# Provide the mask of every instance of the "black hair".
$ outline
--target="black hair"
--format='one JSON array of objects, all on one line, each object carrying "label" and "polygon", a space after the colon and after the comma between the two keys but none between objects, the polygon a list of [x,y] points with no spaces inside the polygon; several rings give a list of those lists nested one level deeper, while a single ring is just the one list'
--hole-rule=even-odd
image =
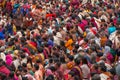
[{"label": "black hair", "polygon": [[107,67],[104,65],[100,65],[99,67],[101,71],[106,72],[107,71]]},{"label": "black hair", "polygon": [[49,69],[54,72],[55,70],[56,72],[56,68],[54,66],[50,66]]},{"label": "black hair", "polygon": [[28,80],[28,78],[26,77],[22,77],[22,80]]},{"label": "black hair", "polygon": [[84,41],[88,43],[88,39],[86,38],[84,38]]},{"label": "black hair", "polygon": [[21,58],[25,58],[26,57],[25,54],[21,54]]},{"label": "black hair", "polygon": [[75,76],[75,72],[74,71],[70,71],[68,74],[72,76],[72,77]]},{"label": "black hair", "polygon": [[38,60],[37,58],[36,63],[41,63],[42,62],[39,58]]},{"label": "black hair", "polygon": [[49,60],[49,63],[53,63],[53,59],[51,57]]},{"label": "black hair", "polygon": [[27,67],[27,64],[25,63],[22,64],[23,67]]},{"label": "black hair", "polygon": [[74,60],[74,56],[73,55],[69,55],[68,57],[70,61],[73,61]]},{"label": "black hair", "polygon": [[39,65],[35,64],[34,65],[35,70],[39,70]]},{"label": "black hair", "polygon": [[61,62],[57,62],[56,64],[58,68],[59,67],[61,66]]},{"label": "black hair", "polygon": [[63,56],[60,57],[60,62],[63,63],[65,63],[65,57]]},{"label": "black hair", "polygon": [[95,74],[92,78],[91,80],[101,80],[100,75],[99,74]]},{"label": "black hair", "polygon": [[55,80],[53,75],[49,75],[46,79],[47,80]]},{"label": "black hair", "polygon": [[78,49],[79,47],[79,45],[77,44],[75,44],[75,48]]},{"label": "black hair", "polygon": [[75,77],[74,75],[74,80],[80,80],[79,76],[77,74]]},{"label": "black hair", "polygon": [[10,72],[9,76],[10,78],[14,78],[14,72],[12,72],[14,71]]},{"label": "black hair", "polygon": [[75,58],[77,59],[74,59],[75,64],[78,65],[80,64],[80,58]]},{"label": "black hair", "polygon": [[84,56],[82,59],[82,63],[84,64],[88,64],[88,62],[86,58]]}]

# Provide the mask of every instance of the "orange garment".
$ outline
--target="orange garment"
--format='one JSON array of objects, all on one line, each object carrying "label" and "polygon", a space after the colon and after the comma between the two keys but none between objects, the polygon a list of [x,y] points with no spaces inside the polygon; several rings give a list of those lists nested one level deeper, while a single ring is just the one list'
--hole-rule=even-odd
[{"label": "orange garment", "polygon": [[103,46],[104,46],[107,40],[107,37],[103,36],[103,38],[102,36],[100,42],[102,47]]},{"label": "orange garment", "polygon": [[72,44],[73,44],[73,40],[71,39],[70,39],[65,43],[65,47],[70,50],[72,50],[73,49]]},{"label": "orange garment", "polygon": [[36,5],[32,5],[32,9],[36,8]]}]

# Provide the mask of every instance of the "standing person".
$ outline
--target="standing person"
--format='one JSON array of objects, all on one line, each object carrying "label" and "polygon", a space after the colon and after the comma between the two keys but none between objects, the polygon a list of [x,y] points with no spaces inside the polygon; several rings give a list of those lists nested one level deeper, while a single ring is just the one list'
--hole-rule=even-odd
[{"label": "standing person", "polygon": [[34,75],[35,79],[38,80],[43,80],[42,72],[39,70],[39,65],[35,64],[34,67],[34,73],[35,71]]},{"label": "standing person", "polygon": [[85,58],[83,58],[82,61],[81,69],[83,74],[83,80],[88,80],[90,77],[90,69],[88,65],[87,59]]},{"label": "standing person", "polygon": [[73,71],[75,75],[79,77],[80,80],[84,79],[83,78],[82,73],[82,69],[81,71],[80,65],[81,61],[80,58],[77,58],[73,61],[75,62],[75,66],[73,67],[71,71]]},{"label": "standing person", "polygon": [[8,0],[6,4],[6,10],[9,15],[11,14],[12,10],[12,4],[11,0]]},{"label": "standing person", "polygon": [[[73,49],[72,44],[73,46],[73,42],[72,35],[69,35],[68,38],[67,42],[65,43],[65,47],[66,47],[68,51],[71,51]],[[70,52],[68,52],[68,53],[69,53]]]}]

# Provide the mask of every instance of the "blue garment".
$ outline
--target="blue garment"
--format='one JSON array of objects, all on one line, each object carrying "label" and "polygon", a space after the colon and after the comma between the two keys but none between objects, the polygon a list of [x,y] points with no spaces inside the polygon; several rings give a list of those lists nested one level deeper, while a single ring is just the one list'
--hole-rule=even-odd
[{"label": "blue garment", "polygon": [[48,45],[51,46],[55,45],[54,44],[53,41],[49,39],[48,41]]},{"label": "blue garment", "polygon": [[14,9],[17,9],[20,5],[21,4],[14,4]]},{"label": "blue garment", "polygon": [[11,24],[7,24],[8,30],[7,29],[8,33],[10,33],[12,36],[13,32],[12,25]]},{"label": "blue garment", "polygon": [[5,38],[5,37],[3,33],[1,31],[0,34],[0,40],[6,39]]},{"label": "blue garment", "polygon": [[116,27],[114,26],[110,26],[108,29],[108,33],[110,34],[116,31]]}]

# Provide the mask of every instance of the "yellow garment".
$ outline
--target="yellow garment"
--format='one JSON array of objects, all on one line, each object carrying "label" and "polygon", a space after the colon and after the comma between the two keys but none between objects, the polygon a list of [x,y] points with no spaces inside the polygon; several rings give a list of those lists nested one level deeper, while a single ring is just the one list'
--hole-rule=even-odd
[{"label": "yellow garment", "polygon": [[71,39],[70,39],[65,43],[65,47],[70,50],[72,50],[73,49],[72,44],[73,44],[73,40]]},{"label": "yellow garment", "polygon": [[85,31],[83,34],[83,37],[86,37],[87,33]]},{"label": "yellow garment", "polygon": [[17,30],[15,25],[13,23],[13,32],[17,33],[16,32]]},{"label": "yellow garment", "polygon": [[4,1],[1,3],[0,2],[0,7],[5,7],[6,0],[2,0]]}]

